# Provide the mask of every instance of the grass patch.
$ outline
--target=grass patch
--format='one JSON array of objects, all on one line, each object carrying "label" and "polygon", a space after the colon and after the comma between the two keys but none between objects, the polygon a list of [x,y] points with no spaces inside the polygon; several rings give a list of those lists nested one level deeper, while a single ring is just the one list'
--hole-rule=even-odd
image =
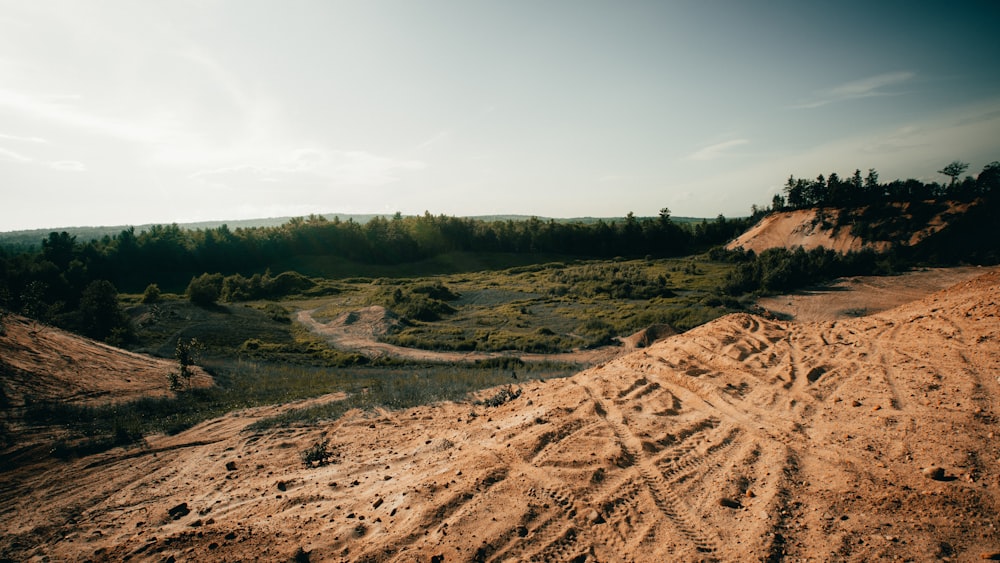
[{"label": "grass patch", "polygon": [[440,351],[467,351],[494,352],[512,350],[530,353],[556,353],[608,344],[614,337],[628,335],[655,323],[667,323],[682,331],[740,308],[738,301],[719,292],[720,285],[734,265],[698,256],[681,259],[553,262],[520,266],[498,271],[470,272],[432,277],[361,279],[343,285],[345,291],[318,304],[311,302],[316,320],[326,321],[369,304],[382,304],[407,322],[404,327],[382,337],[384,341],[400,346]]},{"label": "grass patch", "polygon": [[[314,424],[321,421],[335,420],[350,410],[357,409],[370,411],[377,409],[398,410],[445,401],[459,401],[467,399],[471,393],[510,383],[514,374],[512,369],[486,363],[478,366],[429,366],[374,370],[370,372],[371,377],[365,377],[359,372],[355,372],[350,384],[351,389],[346,399],[287,411],[277,416],[259,421],[249,426],[250,430],[263,430],[281,426]],[[560,364],[525,364],[517,369],[516,374],[519,380],[535,380],[569,376],[578,371],[578,366]]]}]

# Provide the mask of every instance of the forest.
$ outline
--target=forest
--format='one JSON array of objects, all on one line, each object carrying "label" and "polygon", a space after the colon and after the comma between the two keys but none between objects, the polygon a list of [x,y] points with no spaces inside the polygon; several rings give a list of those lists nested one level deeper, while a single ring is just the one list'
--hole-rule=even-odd
[{"label": "forest", "polygon": [[[249,292],[259,298],[286,291],[279,285],[295,278],[277,276],[261,286],[261,280],[270,280],[270,270],[296,269],[303,274],[330,277],[353,277],[357,265],[374,264],[391,266],[416,262],[449,253],[501,254],[547,257],[601,258],[654,256],[659,257],[683,256],[723,243],[749,227],[750,218],[728,220],[723,216],[693,224],[674,223],[665,208],[656,219],[627,216],[621,222],[563,223],[552,220],[490,221],[434,215],[377,217],[363,224],[352,221],[327,220],[320,216],[295,218],[277,227],[183,229],[176,225],[154,225],[138,234],[134,228],[123,229],[118,235],[83,242],[65,232],[51,232],[37,251],[13,252],[0,248],[0,307],[102,339],[109,339],[122,314],[107,307],[118,291],[138,293],[153,285],[157,291],[184,292],[194,277],[209,283],[216,278],[201,275],[217,274],[220,288],[223,276],[247,280],[233,291]],[[314,264],[337,260],[338,272]],[[128,336],[126,331],[113,338],[116,342]]]},{"label": "forest", "polygon": [[[956,160],[939,171],[951,179],[947,185],[910,180],[881,183],[874,169],[863,178],[859,169],[846,181],[834,173],[811,180],[789,178],[781,195],[774,195],[771,207],[752,207],[750,217],[685,223],[675,222],[665,207],[656,218],[639,218],[630,212],[622,221],[560,222],[553,220],[489,220],[430,215],[375,217],[363,224],[314,215],[292,219],[278,226],[184,229],[175,224],[155,225],[138,232],[130,226],[117,234],[82,242],[66,232],[50,232],[36,251],[0,247],[0,310],[15,312],[113,343],[128,343],[132,330],[118,300],[118,291],[154,297],[161,292],[187,293],[193,302],[211,303],[220,298],[230,301],[272,298],[309,288],[309,277],[350,278],[366,265],[392,268],[453,254],[517,256],[521,264],[559,259],[664,258],[693,255],[715,248],[710,258],[738,265],[719,291],[732,296],[761,291],[784,291],[840,275],[886,273],[916,263],[996,262],[999,258],[996,232],[988,227],[997,210],[996,194],[1000,192],[1000,162],[989,163],[977,177],[960,178],[968,166]],[[879,257],[871,253],[843,256],[820,250],[811,253],[776,250],[759,255],[718,249],[769,212],[792,209],[834,207],[842,209],[836,229],[850,227],[855,234],[890,236],[901,221],[918,222],[943,201],[982,201],[946,232],[915,249],[899,247]]]}]

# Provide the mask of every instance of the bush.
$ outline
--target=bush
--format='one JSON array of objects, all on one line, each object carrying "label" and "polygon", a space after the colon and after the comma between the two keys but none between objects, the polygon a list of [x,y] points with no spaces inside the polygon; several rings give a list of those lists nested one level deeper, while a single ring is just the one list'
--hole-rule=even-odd
[{"label": "bush", "polygon": [[286,271],[273,278],[265,275],[264,282],[265,289],[268,295],[272,297],[282,296],[311,289],[317,284],[311,280],[295,271]]},{"label": "bush", "polygon": [[451,301],[459,298],[459,295],[439,281],[433,284],[418,285],[412,289],[412,293],[425,295],[431,299],[443,301]]},{"label": "bush", "polygon": [[490,398],[480,401],[475,401],[474,404],[489,407],[497,407],[517,398],[522,394],[521,389],[515,389],[508,385],[500,390]]},{"label": "bush", "polygon": [[157,284],[153,283],[147,286],[143,294],[142,303],[149,304],[155,303],[160,301],[161,297],[161,291]]},{"label": "bush", "polygon": [[[442,295],[441,291],[431,286],[419,286],[414,289],[405,291],[399,287],[385,291],[374,301],[383,305],[405,319],[428,322],[439,320],[442,316],[456,312],[454,308],[446,302],[430,296],[431,294]],[[455,295],[445,289],[449,295]]]},{"label": "bush", "polygon": [[577,329],[577,333],[586,338],[590,346],[599,346],[610,343],[616,335],[614,327],[603,320],[595,317],[588,320]]},{"label": "bush", "polygon": [[179,365],[179,372],[169,374],[169,384],[171,390],[178,390],[182,388],[182,385],[190,389],[192,374],[190,368],[197,360],[203,348],[202,344],[194,337],[190,340],[186,342],[179,339],[175,349],[175,356]]},{"label": "bush", "polygon": [[200,276],[193,278],[186,289],[186,294],[192,303],[203,306],[215,304],[219,299],[221,294],[223,283],[223,277],[220,273],[211,274],[205,273]]},{"label": "bush", "polygon": [[132,340],[134,333],[129,318],[121,307],[116,289],[113,284],[105,280],[98,280],[89,284],[84,290],[81,297],[79,308],[79,317],[82,322],[81,328],[85,335],[119,346],[123,345]]},{"label": "bush", "polygon": [[308,468],[318,467],[336,462],[335,453],[330,451],[328,439],[316,443],[312,446],[301,452],[301,458],[304,464]]},{"label": "bush", "polygon": [[260,299],[277,298],[314,289],[317,284],[312,280],[294,271],[280,273],[277,277],[271,277],[270,273],[260,274],[255,274],[249,278],[237,273],[224,278],[220,287],[220,296],[222,300],[230,302],[245,301]]}]

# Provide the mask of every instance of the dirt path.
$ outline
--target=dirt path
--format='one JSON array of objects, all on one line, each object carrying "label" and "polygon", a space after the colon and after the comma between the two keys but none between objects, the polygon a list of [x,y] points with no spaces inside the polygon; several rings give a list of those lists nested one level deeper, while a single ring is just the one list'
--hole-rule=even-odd
[{"label": "dirt path", "polygon": [[330,345],[339,350],[360,353],[371,358],[388,357],[417,361],[449,363],[469,363],[496,358],[517,358],[525,362],[560,362],[587,365],[594,365],[611,359],[629,350],[624,346],[608,346],[587,350],[577,350],[565,353],[543,354],[514,351],[490,352],[467,352],[435,351],[404,347],[378,341],[378,330],[371,325],[382,320],[378,311],[374,315],[378,320],[367,320],[368,314],[355,315],[356,320],[346,323],[341,320],[336,320],[326,323],[320,322],[313,317],[314,310],[304,310],[297,313],[296,319],[314,333],[322,336]]}]

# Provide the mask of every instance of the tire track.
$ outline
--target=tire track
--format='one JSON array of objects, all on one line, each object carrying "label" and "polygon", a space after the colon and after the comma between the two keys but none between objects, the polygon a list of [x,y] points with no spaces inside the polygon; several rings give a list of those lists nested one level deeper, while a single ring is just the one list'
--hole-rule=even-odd
[{"label": "tire track", "polygon": [[533,464],[541,463],[554,452],[565,446],[566,442],[570,442],[602,425],[598,420],[587,425],[583,419],[575,419],[559,427],[553,431],[547,431],[540,435],[536,444],[529,453],[525,461]]},{"label": "tire track", "polygon": [[644,454],[641,440],[632,434],[625,425],[620,422],[622,416],[620,412],[611,413],[594,395],[588,386],[583,386],[594,401],[598,411],[606,413],[603,417],[611,427],[623,451],[623,457],[631,461],[630,469],[637,472],[657,509],[670,524],[688,542],[695,552],[705,554],[717,551],[721,545],[715,535],[703,530],[681,500],[669,486],[655,463],[647,459]]}]

